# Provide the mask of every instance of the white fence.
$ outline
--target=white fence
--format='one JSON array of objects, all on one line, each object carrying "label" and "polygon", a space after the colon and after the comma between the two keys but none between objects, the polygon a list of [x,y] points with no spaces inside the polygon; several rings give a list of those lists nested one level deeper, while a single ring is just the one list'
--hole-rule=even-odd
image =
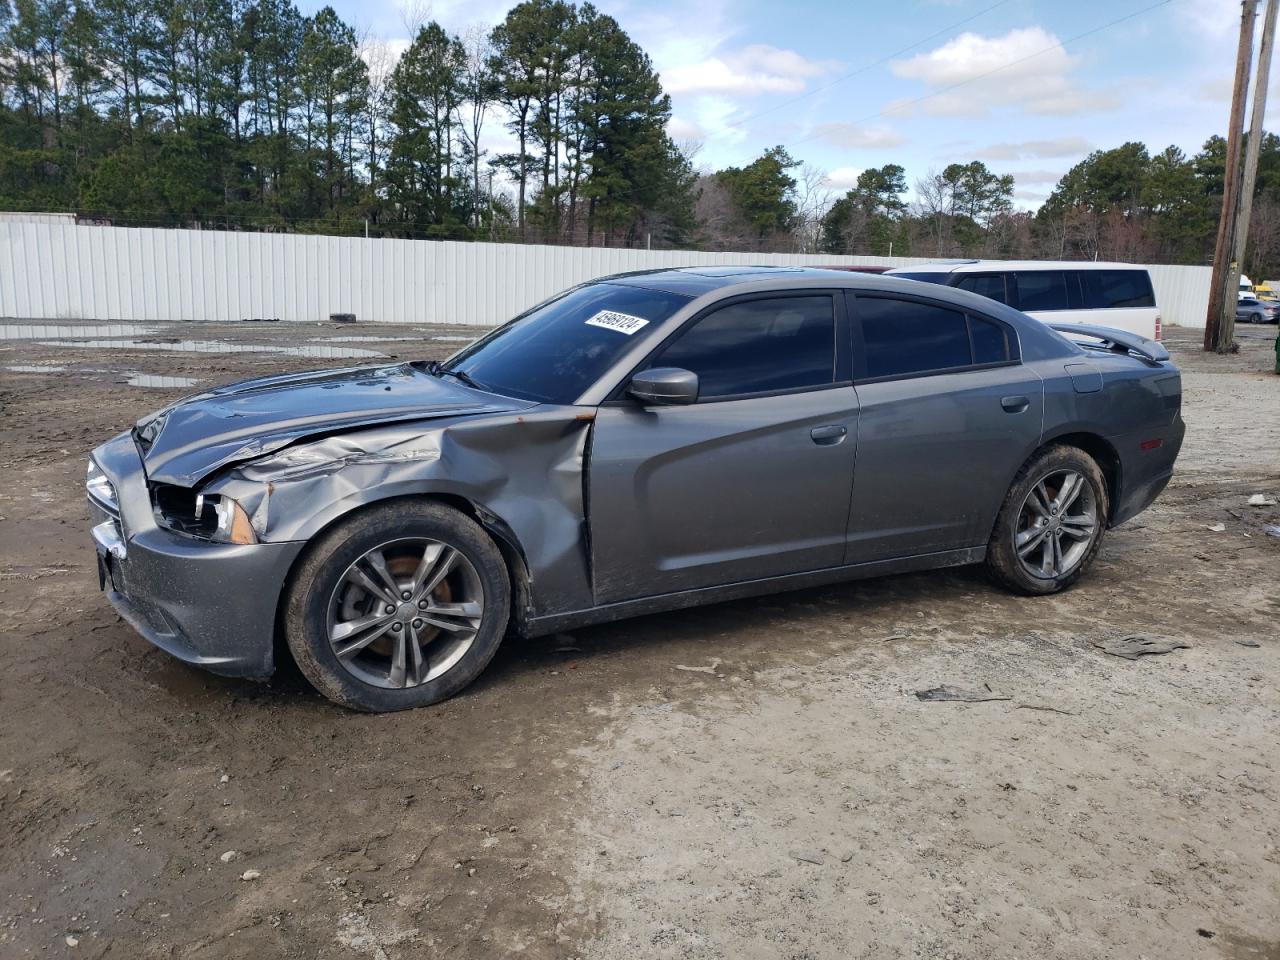
[{"label": "white fence", "polygon": [[[911,265],[923,259],[633,250],[159,229],[142,229],[0,221],[0,316],[35,320],[210,321],[273,318],[289,321],[323,321],[332,313],[353,313],[362,321],[495,325],[566,287],[601,275],[658,267],[719,264]],[[1209,268],[1152,265],[1151,272],[1165,322],[1203,327],[1207,303]]]}]

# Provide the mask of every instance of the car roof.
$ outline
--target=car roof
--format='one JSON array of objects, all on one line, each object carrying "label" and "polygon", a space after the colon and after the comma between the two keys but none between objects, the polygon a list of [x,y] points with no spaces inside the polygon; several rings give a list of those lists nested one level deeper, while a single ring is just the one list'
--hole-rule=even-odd
[{"label": "car roof", "polygon": [[1009,271],[1062,270],[1094,270],[1107,269],[1140,270],[1146,273],[1146,268],[1139,264],[1116,262],[1086,261],[986,260],[940,260],[907,266],[893,268],[891,273],[953,273]]},{"label": "car roof", "polygon": [[[884,287],[884,275],[843,270],[806,267],[755,265],[706,265],[698,266],[665,268],[617,274],[598,278],[595,283],[616,283],[662,290],[692,297],[697,297],[730,287],[759,288],[773,286],[782,289],[790,287]],[[909,284],[914,281],[890,281]]]}]

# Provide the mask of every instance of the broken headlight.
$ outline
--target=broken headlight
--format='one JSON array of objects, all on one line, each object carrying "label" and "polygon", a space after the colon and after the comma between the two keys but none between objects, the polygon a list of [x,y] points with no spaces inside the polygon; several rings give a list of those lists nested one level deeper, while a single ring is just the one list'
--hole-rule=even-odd
[{"label": "broken headlight", "polygon": [[90,458],[87,469],[86,486],[88,496],[101,507],[112,513],[119,514],[119,508],[118,499],[114,486],[98,465]]},{"label": "broken headlight", "polygon": [[239,544],[253,544],[259,541],[246,512],[237,501],[228,496],[217,494],[198,494],[186,488],[169,486],[157,486],[153,492],[155,517],[158,525],[175,532],[212,541]]}]

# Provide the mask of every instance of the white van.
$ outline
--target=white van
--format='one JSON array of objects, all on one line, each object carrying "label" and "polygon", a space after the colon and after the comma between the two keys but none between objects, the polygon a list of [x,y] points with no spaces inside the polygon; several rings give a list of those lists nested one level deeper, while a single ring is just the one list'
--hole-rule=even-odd
[{"label": "white van", "polygon": [[1084,261],[1079,262],[958,260],[929,263],[886,271],[888,275],[942,284],[972,291],[1003,302],[1039,320],[1096,325],[1132,332],[1153,340],[1162,339],[1162,322],[1147,269],[1131,264]]}]

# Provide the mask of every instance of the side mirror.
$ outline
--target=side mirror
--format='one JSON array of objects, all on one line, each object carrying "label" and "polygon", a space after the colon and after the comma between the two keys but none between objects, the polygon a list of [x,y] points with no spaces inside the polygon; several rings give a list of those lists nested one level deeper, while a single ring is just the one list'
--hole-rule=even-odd
[{"label": "side mirror", "polygon": [[630,382],[628,392],[642,403],[663,405],[684,404],[691,404],[697,401],[699,390],[699,382],[698,375],[691,371],[679,368],[656,368],[643,371],[635,375]]}]

